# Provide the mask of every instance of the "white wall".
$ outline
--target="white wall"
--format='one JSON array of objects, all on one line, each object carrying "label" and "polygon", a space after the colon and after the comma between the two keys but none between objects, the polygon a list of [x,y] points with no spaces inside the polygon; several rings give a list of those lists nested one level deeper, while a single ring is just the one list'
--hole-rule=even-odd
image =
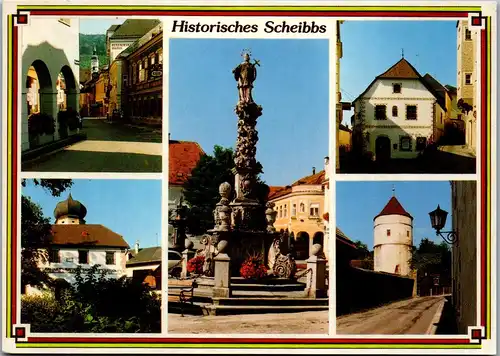
[{"label": "white wall", "polygon": [[[398,215],[383,215],[374,220],[374,270],[391,273],[395,273],[396,266],[399,265],[400,274],[404,275],[408,275],[410,271],[409,261],[411,257],[411,248],[413,244],[413,226],[412,221],[409,217]],[[390,236],[387,236],[387,230],[390,230]]]},{"label": "white wall", "polygon": [[[61,68],[66,65],[72,70],[76,86],[76,94],[79,93],[79,62],[79,18],[75,17],[69,18],[69,26],[60,22],[57,18],[37,18],[33,16],[29,18],[30,24],[26,26],[19,27],[20,34],[21,54],[21,64],[20,86],[22,89],[21,120],[22,126],[21,130],[23,151],[29,148],[28,126],[27,117],[27,107],[26,103],[28,90],[25,85],[27,73],[29,68],[35,60],[40,60],[44,62],[49,71],[52,84],[51,92],[45,94],[52,94],[52,99],[43,98],[40,94],[40,101],[46,103],[46,106],[52,106],[52,110],[51,114],[56,115],[58,111],[56,101],[57,95],[56,84],[58,74],[61,72]],[[79,110],[79,95],[76,95],[76,105],[75,110]],[[56,140],[58,134],[56,129]]]},{"label": "white wall", "polygon": [[126,269],[126,273],[127,277],[131,277],[133,276],[133,272],[137,270],[155,270],[161,265],[157,264],[155,265],[150,265],[134,267],[127,267]]},{"label": "white wall", "polygon": [[117,56],[128,47],[136,41],[133,39],[111,39],[110,42],[110,63],[112,63]]},{"label": "white wall", "polygon": [[[389,137],[391,141],[391,158],[415,158],[418,154],[416,147],[416,137],[426,137],[428,141],[432,136],[435,98],[418,79],[378,79],[364,95],[355,104],[355,114],[362,112],[364,121],[364,133],[369,133],[370,135],[368,150],[375,155],[375,146],[376,138],[381,135]],[[412,136],[412,151],[400,151],[400,136]],[[406,120],[406,105],[417,105],[417,120]],[[386,105],[386,120],[375,120],[375,109],[376,105]],[[393,83],[397,83],[401,84],[401,94],[393,93]],[[397,117],[392,117],[392,110],[393,106],[397,106]],[[397,143],[397,148],[392,147]]]}]

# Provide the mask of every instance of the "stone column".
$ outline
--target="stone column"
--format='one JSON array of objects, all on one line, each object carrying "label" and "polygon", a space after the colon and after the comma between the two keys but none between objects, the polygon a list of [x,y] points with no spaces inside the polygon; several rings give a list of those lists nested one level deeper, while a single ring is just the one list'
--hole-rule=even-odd
[{"label": "stone column", "polygon": [[57,115],[58,111],[57,102],[57,92],[53,92],[49,90],[40,89],[40,95],[39,93],[40,103],[40,113],[44,113],[50,115],[54,118],[55,122],[55,128],[54,139],[57,140],[59,139],[59,125],[57,121]]},{"label": "stone column", "polygon": [[214,280],[213,297],[228,298],[232,296],[231,289],[231,282],[230,265],[231,259],[228,254],[224,252],[229,242],[223,240],[218,243],[217,247],[218,253],[214,260],[215,264],[214,271]]},{"label": "stone column", "polygon": [[194,245],[192,241],[186,239],[185,242],[185,249],[182,253],[182,265],[181,278],[185,279],[186,278],[188,277],[187,264],[190,259],[194,257],[195,252],[192,249]]},{"label": "stone column", "polygon": [[312,253],[308,260],[306,260],[307,264],[307,269],[311,271],[307,278],[307,286],[306,288],[307,296],[311,298],[322,298],[327,297],[326,278],[326,259],[322,257],[320,253],[323,247],[319,244],[314,244],[312,247]]},{"label": "stone column", "polygon": [[22,153],[30,148],[29,136],[28,125],[28,119],[29,113],[28,115],[27,93],[29,89],[24,88],[22,94],[22,99],[20,104],[21,106],[21,147]]}]

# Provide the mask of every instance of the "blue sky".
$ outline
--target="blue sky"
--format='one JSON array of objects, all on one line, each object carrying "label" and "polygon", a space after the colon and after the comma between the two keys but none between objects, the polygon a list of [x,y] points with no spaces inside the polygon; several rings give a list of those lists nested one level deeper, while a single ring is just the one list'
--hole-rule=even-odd
[{"label": "blue sky", "polygon": [[432,229],[428,213],[436,209],[438,204],[449,213],[446,225],[443,231],[451,231],[451,187],[449,181],[433,181],[405,182],[398,181],[396,182],[337,182],[336,187],[336,225],[350,238],[355,241],[360,240],[368,245],[369,249],[373,249],[373,218],[380,213],[392,196],[392,189],[394,184],[396,197],[406,211],[413,216],[413,243],[417,246],[423,238],[428,238],[438,243],[442,241],[440,237],[436,236],[435,230]]},{"label": "blue sky", "polygon": [[215,144],[225,147],[235,147],[237,131],[237,117],[233,111],[238,99],[237,84],[231,71],[243,60],[240,54],[243,48],[251,48],[253,58],[261,61],[253,91],[253,99],[263,107],[263,114],[258,120],[259,141],[257,145],[257,158],[264,167],[263,179],[270,185],[285,185],[312,173],[313,165],[319,170],[323,168],[324,157],[328,155],[329,100],[328,75],[328,40],[184,39],[172,39],[170,43],[169,128],[171,139],[197,141],[206,152],[211,154]]},{"label": "blue sky", "polygon": [[[343,101],[350,102],[360,95],[376,77],[384,72],[401,59],[401,53],[404,48],[404,56],[417,70],[422,75],[428,73],[444,85],[448,84],[456,87],[457,75],[457,57],[456,20],[451,21],[345,21],[341,26],[341,39],[343,43],[343,56],[341,60],[340,83]],[[353,112],[344,111],[344,123],[350,124],[350,119]]]},{"label": "blue sky", "polygon": [[117,17],[113,18],[100,18],[88,19],[80,18],[80,33],[85,34],[105,34],[107,30],[111,25],[118,24],[122,24],[125,20],[125,18],[120,18]]},{"label": "blue sky", "polygon": [[26,187],[22,189],[22,194],[28,196],[42,207],[45,216],[49,218],[54,223],[54,217],[53,212],[58,202],[66,199],[71,191],[73,199],[80,201],[87,208],[86,223],[91,224],[102,224],[123,237],[132,248],[138,239],[141,247],[159,246],[161,242],[161,180],[115,180],[103,179],[99,180],[79,179],[73,179],[73,186],[59,197],[54,197],[39,186],[34,186],[29,179]]}]

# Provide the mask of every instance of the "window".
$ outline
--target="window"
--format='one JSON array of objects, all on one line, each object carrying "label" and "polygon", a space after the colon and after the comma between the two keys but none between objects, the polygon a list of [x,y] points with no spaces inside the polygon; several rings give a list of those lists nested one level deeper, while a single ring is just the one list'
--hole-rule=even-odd
[{"label": "window", "polygon": [[279,207],[279,218],[282,218],[283,209],[282,208],[284,207],[280,206]]},{"label": "window", "polygon": [[410,231],[407,231],[407,237],[410,237]]},{"label": "window", "polygon": [[407,105],[406,108],[406,119],[409,120],[417,120],[417,106],[415,105]]},{"label": "window", "polygon": [[310,205],[310,216],[319,217],[319,204],[315,203]]},{"label": "window", "polygon": [[473,39],[471,37],[471,31],[469,29],[465,29],[465,40],[469,40]]},{"label": "window", "polygon": [[78,260],[79,264],[88,264],[88,250],[79,250],[78,253]]},{"label": "window", "polygon": [[394,83],[393,86],[393,93],[401,93],[401,84],[399,83]]},{"label": "window", "polygon": [[287,217],[287,204],[285,204],[284,207],[284,217]]},{"label": "window", "polygon": [[469,73],[467,74],[465,74],[465,83],[466,85],[470,85],[471,83],[471,74]]},{"label": "window", "polygon": [[162,64],[163,58],[162,52],[161,50],[158,54],[158,63],[161,64]]},{"label": "window", "polygon": [[115,265],[115,253],[113,252],[106,252],[106,265]]},{"label": "window", "polygon": [[443,116],[441,112],[440,114],[440,122],[442,125],[443,121]]},{"label": "window", "polygon": [[60,263],[60,250],[58,249],[51,249],[49,253],[49,262],[52,263]]},{"label": "window", "polygon": [[378,120],[385,120],[386,118],[386,105],[376,105],[375,108],[375,119]]},{"label": "window", "polygon": [[417,137],[416,140],[416,150],[419,151],[424,150],[426,146],[426,137]]},{"label": "window", "polygon": [[304,213],[305,211],[305,207],[304,203],[300,203],[299,208],[301,213]]},{"label": "window", "polygon": [[412,138],[409,136],[401,136],[400,139],[400,151],[411,151],[412,149]]},{"label": "window", "polygon": [[398,115],[398,110],[397,106],[393,106],[392,109],[392,115],[393,117],[397,117]]},{"label": "window", "polygon": [[387,228],[386,233],[388,237],[391,236],[391,231],[392,230],[388,229]]},{"label": "window", "polygon": [[294,204],[296,203],[292,204],[291,212],[291,216],[294,217],[296,216],[296,204]]}]

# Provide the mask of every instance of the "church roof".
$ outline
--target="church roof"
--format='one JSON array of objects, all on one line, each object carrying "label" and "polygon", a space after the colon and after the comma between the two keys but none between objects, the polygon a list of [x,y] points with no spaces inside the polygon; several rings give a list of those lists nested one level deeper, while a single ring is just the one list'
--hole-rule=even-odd
[{"label": "church roof", "polygon": [[403,207],[400,203],[395,196],[393,196],[382,210],[377,216],[375,216],[374,220],[379,217],[381,216],[390,215],[399,215],[406,216],[412,219],[414,218],[403,208]]},{"label": "church roof", "polygon": [[81,219],[85,217],[87,213],[87,209],[83,204],[78,201],[73,199],[70,193],[67,199],[63,201],[59,202],[54,210],[54,217],[57,219],[63,216],[75,216]]},{"label": "church roof", "polygon": [[129,248],[129,246],[122,236],[116,233],[104,226],[99,224],[58,224],[56,225],[52,225],[52,237],[50,243],[54,245],[69,247],[104,247]]},{"label": "church roof", "polygon": [[169,140],[169,184],[174,185],[182,185],[188,179],[191,174],[191,172],[196,166],[201,157],[205,154],[204,152],[198,143],[189,141],[183,141]]},{"label": "church roof", "polygon": [[149,247],[140,249],[138,253],[134,255],[134,257],[125,263],[127,266],[131,266],[139,264],[152,263],[161,263],[162,259],[162,251],[161,247]]}]

